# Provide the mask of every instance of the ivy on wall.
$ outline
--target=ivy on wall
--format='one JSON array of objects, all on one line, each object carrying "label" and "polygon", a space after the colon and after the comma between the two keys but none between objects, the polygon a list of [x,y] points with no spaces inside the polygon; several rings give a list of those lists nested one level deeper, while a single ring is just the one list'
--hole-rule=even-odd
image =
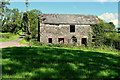
[{"label": "ivy on wall", "polygon": [[93,31],[89,30],[88,35],[88,46],[92,46],[92,32]]}]

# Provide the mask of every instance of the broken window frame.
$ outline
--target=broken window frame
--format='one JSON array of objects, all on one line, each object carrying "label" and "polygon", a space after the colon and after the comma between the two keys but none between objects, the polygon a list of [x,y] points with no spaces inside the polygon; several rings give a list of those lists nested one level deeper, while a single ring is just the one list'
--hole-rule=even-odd
[{"label": "broken window frame", "polygon": [[[75,25],[71,25],[70,24],[69,29],[70,33],[74,33],[75,31]],[[73,27],[74,26],[74,31],[71,31],[71,26]]]},{"label": "broken window frame", "polygon": [[[59,44],[64,43],[64,38],[58,38],[58,43],[61,43]],[[63,39],[63,42],[60,42],[59,39]]]},{"label": "broken window frame", "polygon": [[[48,43],[52,43],[52,39],[53,38],[48,38]],[[51,39],[51,41],[49,40]]]}]

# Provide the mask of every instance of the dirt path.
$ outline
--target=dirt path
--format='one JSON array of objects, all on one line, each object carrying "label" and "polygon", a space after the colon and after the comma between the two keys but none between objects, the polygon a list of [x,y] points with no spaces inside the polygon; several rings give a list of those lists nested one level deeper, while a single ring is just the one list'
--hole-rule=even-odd
[{"label": "dirt path", "polygon": [[26,34],[24,32],[21,36],[14,40],[6,42],[0,42],[0,48],[11,47],[15,47],[26,46],[30,46],[26,44],[21,44],[17,42],[24,38]]}]

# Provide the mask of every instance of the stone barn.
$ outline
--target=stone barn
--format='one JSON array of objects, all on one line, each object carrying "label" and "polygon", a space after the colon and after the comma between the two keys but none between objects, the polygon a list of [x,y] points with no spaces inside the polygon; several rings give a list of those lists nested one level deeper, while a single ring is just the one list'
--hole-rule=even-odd
[{"label": "stone barn", "polygon": [[92,15],[81,15],[65,14],[40,14],[39,17],[39,26],[38,31],[39,41],[42,42],[49,44],[48,43],[56,44],[61,43],[68,44],[72,44],[76,43],[78,45],[83,45],[81,44],[87,45],[88,39],[89,31],[91,31],[91,27],[90,24],[95,24],[99,22],[98,18],[96,16]]}]

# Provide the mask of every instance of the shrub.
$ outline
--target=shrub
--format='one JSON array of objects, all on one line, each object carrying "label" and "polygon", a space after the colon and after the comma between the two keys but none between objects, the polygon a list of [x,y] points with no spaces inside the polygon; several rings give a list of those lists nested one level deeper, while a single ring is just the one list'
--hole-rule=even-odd
[{"label": "shrub", "polygon": [[9,39],[10,37],[14,35],[15,34],[9,33],[7,34],[2,34],[2,38],[6,38]]},{"label": "shrub", "polygon": [[47,44],[47,46],[52,47],[72,47],[72,45],[66,44]]},{"label": "shrub", "polygon": [[52,47],[55,45],[53,44],[47,44],[47,46]]},{"label": "shrub", "polygon": [[81,46],[81,47],[85,48],[86,47],[83,43]]},{"label": "shrub", "polygon": [[43,42],[39,42],[35,40],[32,40],[33,45],[38,46],[43,46],[45,44]]}]

